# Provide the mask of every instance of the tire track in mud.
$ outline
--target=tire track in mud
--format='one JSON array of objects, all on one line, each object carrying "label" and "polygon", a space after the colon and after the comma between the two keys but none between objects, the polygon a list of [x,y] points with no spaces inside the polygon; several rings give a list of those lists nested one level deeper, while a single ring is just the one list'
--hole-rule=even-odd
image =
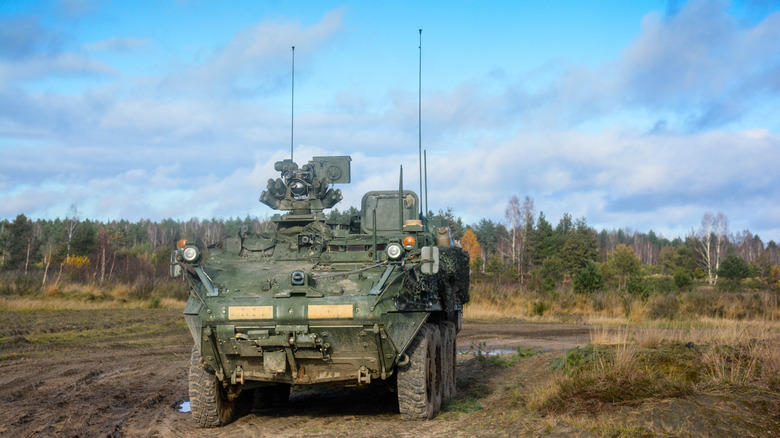
[{"label": "tire track in mud", "polygon": [[[28,342],[19,350],[6,343],[0,346],[0,430],[0,436],[200,436],[204,437],[259,436],[327,436],[342,435],[375,436],[379,435],[412,436],[458,434],[468,419],[407,423],[399,418],[396,395],[385,387],[351,388],[296,388],[288,405],[276,408],[256,410],[223,428],[204,430],[195,428],[189,414],[177,412],[178,403],[187,398],[187,370],[192,342],[185,325],[171,325],[172,318],[183,320],[180,311],[152,310],[109,310],[86,312],[61,312],[9,317],[0,313],[0,325],[11,320],[8,331],[29,336],[47,329],[46,325],[74,330],[101,327],[116,328],[117,324],[150,324],[159,326],[159,332],[135,336],[126,333],[105,339],[69,340],[65,342]],[[558,348],[569,348],[588,342],[588,329],[581,326],[511,322],[466,323],[457,339],[461,348],[484,343],[490,347],[543,346],[551,342]]]}]

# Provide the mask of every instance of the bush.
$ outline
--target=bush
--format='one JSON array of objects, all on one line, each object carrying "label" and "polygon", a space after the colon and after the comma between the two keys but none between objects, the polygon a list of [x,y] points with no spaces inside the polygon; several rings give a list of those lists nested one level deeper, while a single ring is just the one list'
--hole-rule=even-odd
[{"label": "bush", "polygon": [[674,282],[678,289],[685,291],[690,291],[693,285],[693,277],[691,273],[687,270],[683,268],[677,268],[674,273]]},{"label": "bush", "polygon": [[41,280],[35,275],[26,276],[19,272],[9,272],[7,273],[3,273],[0,279],[0,295],[30,295],[39,292],[41,287]]},{"label": "bush", "polygon": [[653,297],[648,301],[649,310],[648,314],[651,319],[673,319],[678,315],[680,304],[676,295],[668,294],[661,294]]},{"label": "bush", "polygon": [[719,294],[709,291],[696,290],[684,295],[682,310],[684,314],[695,316],[720,317],[724,317],[724,307],[719,301]]},{"label": "bush", "polygon": [[585,267],[574,277],[574,291],[578,293],[592,293],[604,289],[604,278],[600,271],[599,265],[595,262],[589,261]]},{"label": "bush", "polygon": [[145,300],[151,298],[152,294],[155,289],[155,279],[148,277],[139,277],[133,284],[129,295],[131,299],[141,300]]},{"label": "bush", "polygon": [[154,295],[160,298],[170,298],[180,300],[187,300],[189,292],[186,282],[182,281],[176,281],[168,279],[163,281],[158,281],[155,288]]},{"label": "bush", "polygon": [[747,262],[732,251],[722,262],[718,271],[718,274],[726,280],[719,285],[719,287],[734,291],[742,289],[741,281],[749,276],[750,272],[749,266]]},{"label": "bush", "polygon": [[605,292],[599,292],[591,295],[591,305],[594,311],[599,312],[605,310],[607,306],[607,298]]},{"label": "bush", "polygon": [[533,314],[538,316],[542,316],[547,309],[548,311],[548,306],[545,302],[541,301],[538,301],[533,303]]},{"label": "bush", "polygon": [[627,292],[631,295],[638,298],[642,299],[646,299],[649,295],[649,288],[646,281],[644,277],[640,275],[632,275],[628,280],[626,286]]},{"label": "bush", "polygon": [[663,293],[675,293],[679,290],[674,281],[672,277],[663,277],[657,276],[655,277],[647,278],[646,281],[649,289],[654,292]]}]

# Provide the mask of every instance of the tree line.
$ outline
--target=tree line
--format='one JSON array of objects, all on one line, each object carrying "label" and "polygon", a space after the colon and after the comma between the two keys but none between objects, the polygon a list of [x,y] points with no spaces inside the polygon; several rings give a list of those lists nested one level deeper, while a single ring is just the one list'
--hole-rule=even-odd
[{"label": "tree line", "polygon": [[0,269],[6,273],[11,272],[23,277],[32,276],[38,278],[41,286],[51,285],[55,287],[62,279],[99,284],[108,282],[135,283],[140,279],[164,279],[168,274],[169,256],[177,241],[182,238],[201,239],[206,245],[213,246],[228,236],[236,236],[241,228],[245,227],[259,233],[271,225],[268,221],[247,217],[243,219],[238,218],[202,220],[195,218],[185,221],[167,219],[157,222],[146,219],[133,222],[123,220],[104,222],[80,218],[75,214],[68,215],[65,219],[43,220],[33,220],[20,213],[14,220],[0,220]]},{"label": "tree line", "polygon": [[730,233],[727,217],[722,213],[704,212],[701,224],[682,237],[669,239],[652,231],[640,232],[626,228],[598,231],[587,224],[586,218],[573,219],[567,212],[553,225],[542,212],[536,213],[533,199],[527,196],[522,200],[513,195],[506,205],[504,223],[483,219],[474,224],[466,225],[449,210],[429,213],[429,217],[448,220],[455,237],[470,254],[473,275],[504,281],[518,282],[521,288],[550,291],[561,287],[571,287],[576,291],[584,292],[597,290],[610,286],[621,290],[629,288],[646,292],[651,286],[650,278],[656,278],[658,287],[667,291],[690,288],[696,280],[717,287],[721,278],[727,279],[719,285],[725,288],[741,288],[744,279],[755,279],[754,286],[768,288],[777,291],[780,287],[780,249],[774,240],[764,244],[760,237],[747,230]]},{"label": "tree line", "polygon": [[[473,277],[518,283],[522,289],[545,290],[567,287],[583,292],[597,290],[609,285],[621,290],[646,286],[646,278],[653,277],[666,279],[669,287],[685,289],[698,280],[714,286],[724,277],[727,285],[739,285],[745,279],[752,279],[770,288],[780,286],[780,249],[773,240],[765,244],[760,237],[747,230],[730,234],[727,217],[721,213],[705,213],[701,223],[685,236],[668,239],[652,231],[640,232],[626,228],[598,231],[587,224],[586,218],[573,218],[567,212],[553,225],[541,211],[536,213],[533,198],[512,196],[507,203],[503,223],[484,218],[473,224],[466,224],[450,209],[427,213],[427,218],[447,221],[454,237],[470,253]],[[122,220],[104,222],[79,218],[77,208],[73,205],[65,219],[34,220],[20,213],[14,220],[0,219],[0,269],[22,276],[35,275],[41,286],[58,283],[63,279],[101,284],[107,281],[133,283],[140,277],[162,278],[167,275],[170,252],[180,238],[201,239],[207,246],[215,245],[225,238],[236,236],[243,226],[258,233],[273,227],[269,220],[253,217],[180,221],[168,219],[157,222],[146,219],[133,222]],[[343,212],[333,208],[327,215],[329,221],[340,222],[359,212],[351,207]]]}]

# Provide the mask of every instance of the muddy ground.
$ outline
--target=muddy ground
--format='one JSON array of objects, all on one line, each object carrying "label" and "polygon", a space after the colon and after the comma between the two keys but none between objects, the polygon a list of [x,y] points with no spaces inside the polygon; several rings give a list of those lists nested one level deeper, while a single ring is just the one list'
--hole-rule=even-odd
[{"label": "muddy ground", "polygon": [[[580,325],[548,324],[513,322],[466,322],[459,336],[458,399],[449,401],[436,419],[426,422],[405,422],[400,419],[394,394],[382,386],[350,389],[295,388],[288,405],[267,409],[257,409],[222,429],[202,430],[195,428],[188,414],[177,409],[187,398],[187,370],[192,342],[179,310],[127,310],[0,312],[0,436],[201,436],[206,437],[275,436],[593,436],[614,434],[615,427],[600,427],[599,422],[632,424],[619,430],[630,435],[713,436],[770,436],[780,434],[771,428],[774,420],[758,417],[732,397],[712,395],[654,402],[628,408],[624,407],[589,418],[561,417],[542,417],[525,407],[529,393],[548,376],[552,359],[566,349],[589,343],[589,327]],[[490,366],[473,355],[476,350],[490,351],[520,346],[541,348],[546,351],[506,368]],[[730,421],[725,413],[739,417]]]}]

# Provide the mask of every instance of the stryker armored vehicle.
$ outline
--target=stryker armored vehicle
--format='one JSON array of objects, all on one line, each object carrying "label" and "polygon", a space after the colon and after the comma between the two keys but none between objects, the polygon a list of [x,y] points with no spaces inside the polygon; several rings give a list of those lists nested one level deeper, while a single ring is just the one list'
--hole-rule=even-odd
[{"label": "stryker armored vehicle", "polygon": [[455,395],[456,335],[461,326],[462,307],[469,299],[468,253],[453,244],[445,223],[428,220],[422,215],[418,195],[403,188],[402,169],[399,190],[373,191],[363,195],[359,214],[330,223],[323,212],[343,199],[341,192],[332,185],[351,182],[349,156],[317,157],[300,167],[290,159],[274,163],[282,177],[270,180],[259,200],[271,208],[288,212],[272,216],[273,232],[254,232],[246,228],[211,249],[196,239],[180,240],[171,257],[171,276],[184,276],[191,292],[183,314],[194,341],[189,374],[189,395],[193,418],[200,427],[220,427],[258,403],[286,402],[292,385],[360,386],[383,380],[397,391],[400,415],[405,419],[423,420],[435,417],[444,398]]}]

